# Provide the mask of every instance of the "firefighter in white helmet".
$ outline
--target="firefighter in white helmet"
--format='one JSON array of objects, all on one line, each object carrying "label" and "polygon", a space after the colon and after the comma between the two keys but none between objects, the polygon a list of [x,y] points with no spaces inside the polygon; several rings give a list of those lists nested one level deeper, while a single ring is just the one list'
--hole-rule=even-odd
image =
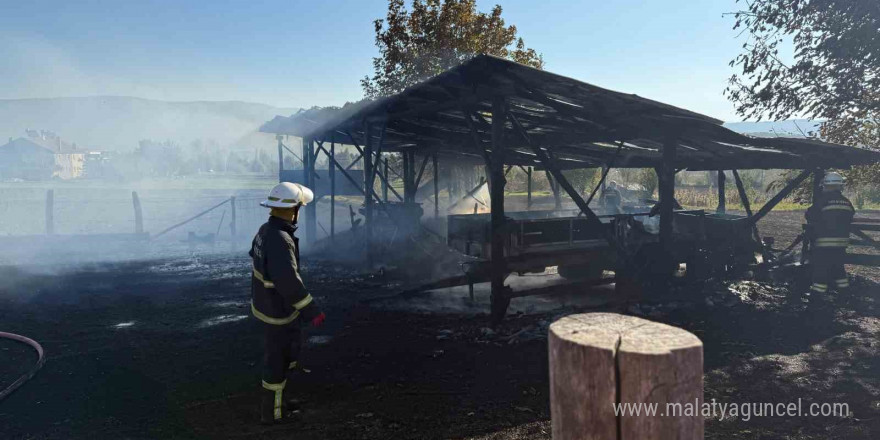
[{"label": "firefighter in white helmet", "polygon": [[325,318],[304,285],[298,270],[299,262],[298,240],[295,236],[298,215],[300,207],[312,201],[314,196],[311,190],[297,183],[282,182],[274,187],[265,201],[260,204],[271,209],[269,220],[263,224],[254,238],[249,253],[253,261],[251,310],[253,315],[264,324],[264,355],[261,396],[261,422],[267,424],[282,422],[286,416],[283,392],[286,386],[288,373],[296,369],[301,342],[301,325],[303,320],[308,321],[315,327],[320,326]]},{"label": "firefighter in white helmet", "polygon": [[810,290],[815,293],[824,293],[834,290],[840,291],[849,287],[849,283],[844,266],[844,261],[849,240],[850,228],[855,211],[852,204],[842,193],[845,183],[843,177],[835,172],[829,172],[824,176],[821,186],[821,193],[814,196],[814,204],[807,210],[806,214],[812,246],[811,262],[812,272],[812,284]]}]

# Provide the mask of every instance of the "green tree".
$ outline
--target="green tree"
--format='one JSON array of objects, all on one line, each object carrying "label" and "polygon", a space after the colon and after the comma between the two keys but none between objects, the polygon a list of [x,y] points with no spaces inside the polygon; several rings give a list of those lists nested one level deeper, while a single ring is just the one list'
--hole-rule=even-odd
[{"label": "green tree", "polygon": [[[743,46],[744,51],[730,63],[732,67],[738,67],[741,72],[732,76],[726,92],[740,114],[746,117],[780,119],[803,114],[816,119],[836,119],[858,112],[880,110],[880,39],[880,2],[872,0],[746,0],[747,9],[734,14],[736,21],[734,29],[743,28],[750,38]],[[790,46],[793,53],[787,53]]]},{"label": "green tree", "polygon": [[[777,120],[797,116],[826,120],[820,130],[822,137],[829,141],[880,150],[880,131],[878,125],[880,105],[880,3],[876,0],[745,0],[746,8],[734,14],[736,21],[734,29],[741,28],[750,35],[741,52],[730,64],[741,72],[732,76],[725,92],[742,117],[760,119],[766,117]],[[880,179],[880,165],[846,171],[848,179],[856,186],[872,185]],[[797,197],[808,200],[810,191],[809,185],[804,185]],[[787,173],[782,179],[791,178],[793,174]]]},{"label": "green tree", "polygon": [[387,18],[374,20],[375,41],[381,55],[373,59],[374,75],[363,78],[361,82],[366,98],[374,98],[390,95],[457,65],[478,54],[488,54],[505,58],[541,69],[544,64],[542,57],[532,49],[526,47],[522,39],[517,37],[517,27],[504,23],[501,6],[496,5],[487,13],[477,11],[476,0],[413,0],[410,11],[405,7],[404,0],[389,0]]},{"label": "green tree", "polygon": [[[880,111],[863,111],[853,113],[844,118],[840,118],[828,121],[823,124],[821,131],[824,138],[833,142],[849,145],[859,146],[880,151]],[[872,165],[855,167],[843,171],[848,182],[859,190],[868,192],[870,201],[875,202],[880,202],[880,162]]]}]

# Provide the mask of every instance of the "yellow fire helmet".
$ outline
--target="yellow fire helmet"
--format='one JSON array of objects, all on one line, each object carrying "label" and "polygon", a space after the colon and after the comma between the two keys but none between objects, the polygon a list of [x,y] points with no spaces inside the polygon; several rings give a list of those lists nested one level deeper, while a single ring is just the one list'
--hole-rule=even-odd
[{"label": "yellow fire helmet", "polygon": [[272,188],[266,200],[260,203],[261,206],[272,208],[291,208],[302,205],[306,205],[314,199],[314,194],[312,190],[298,183],[282,182]]}]

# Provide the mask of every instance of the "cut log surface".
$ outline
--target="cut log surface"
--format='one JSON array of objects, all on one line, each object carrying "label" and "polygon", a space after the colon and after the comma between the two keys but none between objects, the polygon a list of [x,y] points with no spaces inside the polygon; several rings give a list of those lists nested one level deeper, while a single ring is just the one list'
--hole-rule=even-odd
[{"label": "cut log surface", "polygon": [[[699,411],[703,395],[703,361],[702,342],[694,335],[681,329],[635,317],[608,313],[590,313],[564,317],[552,324],[549,330],[549,342],[552,430],[554,439],[599,439],[603,440],[666,439],[703,439],[703,419]],[[656,415],[646,417],[642,406],[642,415],[615,415],[615,404],[628,404],[632,407],[641,403],[656,404]]]}]

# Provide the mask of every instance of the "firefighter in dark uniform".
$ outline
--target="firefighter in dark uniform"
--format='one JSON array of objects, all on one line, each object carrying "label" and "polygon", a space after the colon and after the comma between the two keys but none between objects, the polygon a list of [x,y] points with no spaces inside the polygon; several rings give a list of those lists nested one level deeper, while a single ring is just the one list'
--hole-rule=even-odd
[{"label": "firefighter in dark uniform", "polygon": [[812,284],[810,290],[815,293],[824,293],[834,290],[840,291],[849,287],[849,283],[844,266],[844,260],[849,242],[850,228],[855,211],[852,204],[842,193],[844,186],[844,180],[840,174],[831,171],[823,178],[821,194],[818,194],[814,203],[807,211],[806,216],[812,243],[811,248]]},{"label": "firefighter in dark uniform", "polygon": [[610,181],[606,188],[603,190],[601,195],[604,206],[609,213],[613,214],[617,214],[621,213],[622,197],[616,181]]},{"label": "firefighter in dark uniform", "polygon": [[313,192],[300,184],[282,182],[274,187],[266,201],[260,202],[262,206],[271,208],[270,218],[259,230],[253,240],[250,255],[253,261],[251,310],[253,315],[264,324],[264,355],[261,397],[261,423],[268,424],[285,421],[285,413],[283,392],[287,383],[287,374],[296,368],[301,344],[301,322],[306,320],[316,327],[321,325],[325,318],[304,285],[298,271],[299,261],[298,240],[295,236],[299,208],[313,200]]}]

